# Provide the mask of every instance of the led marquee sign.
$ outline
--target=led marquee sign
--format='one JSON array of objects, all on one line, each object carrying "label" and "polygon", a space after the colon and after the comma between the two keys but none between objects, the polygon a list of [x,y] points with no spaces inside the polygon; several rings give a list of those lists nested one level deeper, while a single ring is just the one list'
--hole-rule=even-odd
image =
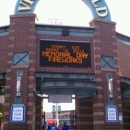
[{"label": "led marquee sign", "polygon": [[90,48],[90,43],[84,42],[80,42],[62,41],[55,41],[45,40],[41,40],[40,43],[40,66],[53,67],[77,67],[90,68],[91,66]]}]

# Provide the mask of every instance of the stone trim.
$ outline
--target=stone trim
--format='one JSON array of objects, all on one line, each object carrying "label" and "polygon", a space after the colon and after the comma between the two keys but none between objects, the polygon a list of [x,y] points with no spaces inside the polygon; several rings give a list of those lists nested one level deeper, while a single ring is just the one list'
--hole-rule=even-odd
[{"label": "stone trim", "polygon": [[10,94],[5,94],[5,98],[10,98]]},{"label": "stone trim", "polygon": [[94,58],[101,58],[101,56],[99,55],[95,55]]},{"label": "stone trim", "polygon": [[121,90],[118,86],[117,90],[120,91]]},{"label": "stone trim", "polygon": [[[31,36],[28,38],[32,39],[36,39],[36,36]],[[32,44],[31,42],[30,44]]]},{"label": "stone trim", "polygon": [[9,121],[4,121],[4,124],[9,124]]},{"label": "stone trim", "polygon": [[119,105],[117,106],[122,108],[122,105],[121,104],[117,104]]},{"label": "stone trim", "polygon": [[29,76],[29,78],[27,79],[31,80],[35,80],[35,76]]},{"label": "stone trim", "polygon": [[35,85],[28,85],[28,88],[35,88]]},{"label": "stone trim", "polygon": [[112,42],[112,44],[117,46],[117,42]]},{"label": "stone trim", "polygon": [[32,102],[28,102],[27,105],[29,106],[33,106],[35,104]]},{"label": "stone trim", "polygon": [[102,20],[94,18],[94,19],[89,22],[90,25],[91,23],[96,21],[97,22],[102,22],[110,24],[116,25],[116,22],[114,22],[106,20]]},{"label": "stone trim", "polygon": [[96,65],[101,66],[101,62],[95,62],[95,67]]},{"label": "stone trim", "polygon": [[10,111],[8,112],[4,112],[4,115],[10,115]]},{"label": "stone trim", "polygon": [[120,83],[120,80],[116,80],[116,83]]},{"label": "stone trim", "polygon": [[116,39],[118,38],[114,35],[112,35],[113,40],[114,39]]},{"label": "stone trim", "polygon": [[6,69],[7,74],[8,73],[11,73],[12,71],[12,69]]},{"label": "stone trim", "polygon": [[[13,29],[8,31],[11,33],[14,33],[16,31]],[[10,36],[9,38],[10,40],[14,40],[15,39],[10,39]]]},{"label": "stone trim", "polygon": [[[103,73],[99,70],[95,70],[96,75],[97,74],[100,74]],[[95,65],[96,65],[96,64],[95,63]]]},{"label": "stone trim", "polygon": [[11,106],[11,104],[9,103],[4,103],[5,106]]},{"label": "stone trim", "polygon": [[27,66],[11,66],[11,68],[29,68],[28,64]]},{"label": "stone trim", "polygon": [[35,68],[29,68],[29,71],[35,71]]},{"label": "stone trim", "polygon": [[119,96],[116,98],[121,100],[121,96]]},{"label": "stone trim", "polygon": [[11,80],[11,77],[6,77],[6,80]]},{"label": "stone trim", "polygon": [[93,81],[102,82],[102,79],[101,78],[97,78]]},{"label": "stone trim", "polygon": [[27,115],[33,115],[33,112],[31,111],[27,111]]},{"label": "stone trim", "polygon": [[[10,37],[7,39],[14,41],[14,37]],[[14,32],[14,30],[9,30],[10,32]]]},{"label": "stone trim", "polygon": [[95,99],[99,98],[103,98],[103,95],[95,95],[97,96],[93,97],[94,99],[97,98]]},{"label": "stone trim", "polygon": [[36,63],[36,61],[34,60],[29,60],[29,63]]},{"label": "stone trim", "polygon": [[32,124],[30,125],[34,124],[34,121],[27,121],[27,124]]},{"label": "stone trim", "polygon": [[94,32],[94,35],[96,35],[100,36],[100,33],[98,32]]},{"label": "stone trim", "polygon": [[35,95],[32,93],[28,93],[28,97],[33,97]]},{"label": "stone trim", "polygon": [[99,47],[94,47],[94,50],[101,50],[101,48]]},{"label": "stone trim", "polygon": [[15,18],[24,17],[28,17],[33,16],[34,17],[35,16],[36,18],[36,14],[23,14],[17,15],[19,14],[15,15],[10,15],[10,18]]},{"label": "stone trim", "polygon": [[35,29],[31,28],[33,29],[30,29],[31,32],[35,32]]},{"label": "stone trim", "polygon": [[94,43],[101,43],[101,41],[99,40],[94,40]]},{"label": "stone trim", "polygon": [[101,68],[102,71],[109,71],[116,72],[116,69],[113,69]]},{"label": "stone trim", "polygon": [[7,64],[12,64],[12,61],[7,61]]},{"label": "stone trim", "polygon": [[98,89],[102,90],[104,88],[101,86],[97,86]]},{"label": "stone trim", "polygon": [[9,48],[14,48],[14,45],[8,45]]},{"label": "stone trim", "polygon": [[10,52],[9,51],[8,56],[13,56],[13,54],[14,53]]},{"label": "stone trim", "polygon": [[93,112],[94,117],[95,116],[99,115],[103,115],[104,117],[104,112]]},{"label": "stone trim", "polygon": [[104,106],[103,103],[97,103],[93,104],[93,107],[101,107],[102,106],[103,107]]}]

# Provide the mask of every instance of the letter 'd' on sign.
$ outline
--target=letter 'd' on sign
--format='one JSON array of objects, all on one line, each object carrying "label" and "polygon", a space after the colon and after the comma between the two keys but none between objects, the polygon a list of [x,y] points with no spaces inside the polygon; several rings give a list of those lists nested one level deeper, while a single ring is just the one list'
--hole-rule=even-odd
[{"label": "letter 'd' on sign", "polygon": [[108,12],[107,13],[107,8],[106,7],[102,7],[100,8],[96,8],[96,13],[97,11],[98,16],[103,17],[107,16]]}]

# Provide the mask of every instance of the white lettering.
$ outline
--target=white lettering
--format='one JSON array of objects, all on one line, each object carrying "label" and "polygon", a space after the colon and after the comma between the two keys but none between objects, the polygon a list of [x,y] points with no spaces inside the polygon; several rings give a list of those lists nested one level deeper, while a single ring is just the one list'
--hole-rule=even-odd
[{"label": "white lettering", "polygon": [[[97,11],[98,16],[103,17],[104,17],[108,14],[107,9],[106,7],[102,7],[100,8],[96,8],[96,13]],[[104,10],[104,13],[99,13],[102,12],[103,12]]]},{"label": "white lettering", "polygon": [[100,0],[91,0],[91,1],[93,5],[96,9],[96,12],[99,17],[103,17],[107,16],[108,12],[107,11],[106,5],[105,7],[102,7],[98,8],[98,5],[94,4]]},{"label": "white lettering", "polygon": [[34,1],[28,0],[21,0],[20,3],[21,6],[22,4],[22,7],[20,7],[19,6],[18,11],[29,10],[31,10],[31,6],[30,8],[26,3],[25,5],[25,2],[31,5],[35,2]]},{"label": "white lettering", "polygon": [[91,1],[95,8],[98,6],[94,4],[100,0],[91,0]]},{"label": "white lettering", "polygon": [[34,1],[30,0],[21,0],[24,1],[27,3],[31,4],[32,5]]}]

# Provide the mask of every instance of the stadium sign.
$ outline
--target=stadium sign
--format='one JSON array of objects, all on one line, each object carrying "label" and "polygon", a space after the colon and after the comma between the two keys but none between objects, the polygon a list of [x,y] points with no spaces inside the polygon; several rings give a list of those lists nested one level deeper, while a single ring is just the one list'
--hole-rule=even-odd
[{"label": "stadium sign", "polygon": [[[111,18],[109,9],[105,1],[106,0],[82,0],[89,8],[91,10],[93,17],[93,18],[104,19],[102,20],[107,20],[111,21]],[[40,0],[17,0],[17,2],[15,8],[14,14],[33,14],[36,6],[37,4]]]},{"label": "stadium sign", "polygon": [[56,40],[58,41],[52,40],[41,40],[40,43],[40,66],[49,67],[70,67],[87,68],[91,68],[91,58],[90,47],[90,43],[88,42],[77,41],[77,42],[68,41],[64,41]]}]

